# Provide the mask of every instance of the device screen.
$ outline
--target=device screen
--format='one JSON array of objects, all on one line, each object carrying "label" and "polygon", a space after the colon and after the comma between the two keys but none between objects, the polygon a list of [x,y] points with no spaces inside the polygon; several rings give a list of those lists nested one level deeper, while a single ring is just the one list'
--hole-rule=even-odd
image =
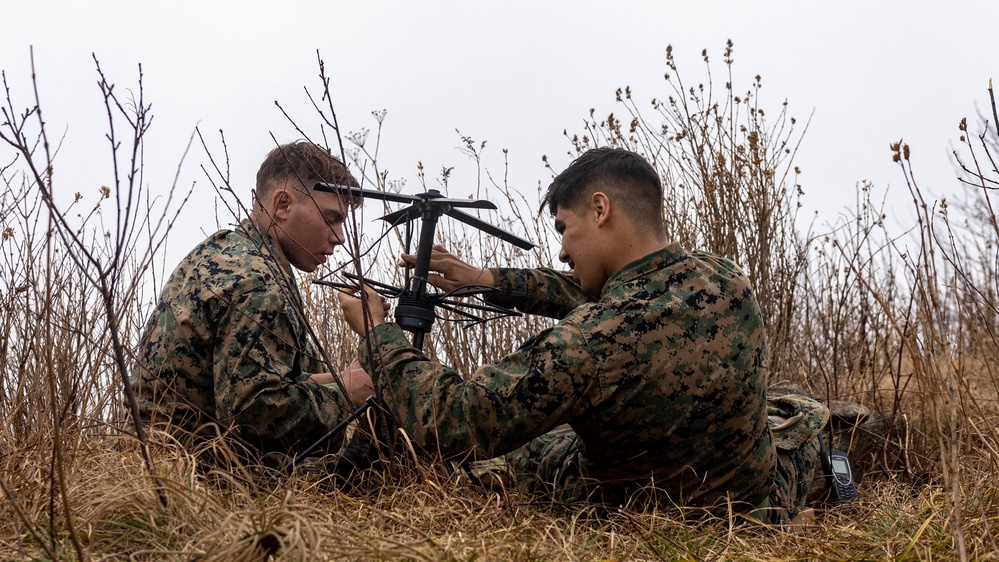
[{"label": "device screen", "polygon": [[849,466],[845,460],[839,457],[833,457],[831,461],[834,472],[846,475],[849,474]]}]

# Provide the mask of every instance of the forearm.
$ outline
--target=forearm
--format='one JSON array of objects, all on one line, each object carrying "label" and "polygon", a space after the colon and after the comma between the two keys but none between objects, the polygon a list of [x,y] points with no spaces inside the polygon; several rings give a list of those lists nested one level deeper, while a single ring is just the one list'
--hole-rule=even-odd
[{"label": "forearm", "polygon": [[[410,345],[405,333],[395,324],[387,324],[369,331],[371,350],[369,355],[367,342],[362,339],[359,348],[360,363],[369,372],[384,403],[397,417],[413,441],[422,447],[439,450],[446,457],[460,455],[472,450],[481,455],[490,448],[488,443],[473,432],[464,412],[453,407],[455,400],[449,400],[446,396],[453,395],[463,382],[459,374],[446,367],[432,362],[418,350]],[[458,426],[463,426],[466,431],[457,431]]]},{"label": "forearm", "polygon": [[545,373],[544,368],[557,362],[532,357],[530,352],[511,355],[498,364],[482,367],[465,379],[452,369],[431,361],[410,345],[404,332],[395,325],[387,324],[369,332],[372,354],[367,353],[367,342],[361,341],[359,354],[363,365],[371,373],[383,401],[396,415],[413,440],[423,447],[436,448],[444,457],[456,457],[471,453],[480,458],[488,458],[508,452],[569,419],[581,396],[573,394],[581,384],[566,381],[569,372],[584,378],[590,370],[571,360],[565,373]]},{"label": "forearm", "polygon": [[574,282],[569,274],[546,268],[528,269],[506,268],[491,269],[499,292],[486,296],[489,302],[509,308],[514,308],[522,312],[559,319],[565,317],[573,309],[589,300],[580,287]]}]

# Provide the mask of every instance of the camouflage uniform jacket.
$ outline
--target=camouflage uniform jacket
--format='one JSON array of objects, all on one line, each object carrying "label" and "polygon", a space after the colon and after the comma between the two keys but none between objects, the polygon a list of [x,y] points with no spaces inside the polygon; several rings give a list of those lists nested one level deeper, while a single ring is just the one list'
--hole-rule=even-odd
[{"label": "camouflage uniform jacket", "polygon": [[548,270],[495,269],[503,297],[493,299],[532,313],[563,318],[557,325],[538,334],[514,353],[465,377],[451,369],[428,360],[408,343],[403,332],[393,323],[374,328],[375,364],[360,345],[363,364],[373,376],[383,398],[418,444],[437,447],[446,456],[471,451],[481,459],[503,454],[567,422],[581,440],[588,476],[623,491],[652,483],[675,503],[710,505],[728,498],[745,506],[764,501],[775,479],[775,449],[767,423],[765,364],[768,352],[762,317],[750,283],[738,267],[726,259],[703,252],[688,253],[675,244],[631,262],[608,279],[597,302],[586,302],[586,297],[567,275]]},{"label": "camouflage uniform jacket", "polygon": [[286,451],[307,446],[329,431],[342,417],[341,404],[347,404],[338,389],[307,380],[311,373],[329,371],[307,335],[302,302],[288,259],[268,235],[259,233],[254,223],[245,219],[235,231],[221,230],[195,247],[173,271],[146,326],[138,347],[132,381],[139,401],[141,418],[148,422],[170,421],[172,425],[193,433],[204,424],[216,421],[223,430],[235,427],[238,436],[264,451]]}]

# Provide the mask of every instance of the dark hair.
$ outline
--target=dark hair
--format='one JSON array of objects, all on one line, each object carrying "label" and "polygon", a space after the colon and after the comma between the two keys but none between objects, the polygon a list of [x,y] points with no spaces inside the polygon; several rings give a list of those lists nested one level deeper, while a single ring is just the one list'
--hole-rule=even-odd
[{"label": "dark hair", "polygon": [[358,187],[358,182],[347,170],[343,163],[324,149],[309,141],[301,140],[277,146],[267,154],[256,175],[256,198],[262,202],[272,190],[276,180],[291,179],[299,179],[310,192],[315,184],[319,182]]},{"label": "dark hair", "polygon": [[621,148],[603,147],[589,150],[580,156],[552,181],[542,200],[542,209],[546,204],[551,214],[555,215],[559,208],[577,210],[595,190],[595,182],[602,182],[609,196],[624,203],[625,214],[640,223],[650,227],[662,227],[663,186],[658,173],[641,155]]}]

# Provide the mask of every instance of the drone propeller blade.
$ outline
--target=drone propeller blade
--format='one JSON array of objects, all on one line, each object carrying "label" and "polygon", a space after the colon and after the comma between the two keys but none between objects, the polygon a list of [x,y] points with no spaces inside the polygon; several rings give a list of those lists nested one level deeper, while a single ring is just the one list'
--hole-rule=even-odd
[{"label": "drone propeller blade", "polygon": [[452,208],[468,208],[492,210],[496,210],[498,206],[487,200],[459,199],[449,199],[437,198],[435,199],[429,199],[436,205],[445,205]]},{"label": "drone propeller blade", "polygon": [[455,219],[465,223],[477,229],[497,237],[507,242],[529,251],[535,247],[533,243],[517,236],[491,224],[481,220],[471,215],[456,209],[450,209],[444,213]]},{"label": "drone propeller blade", "polygon": [[[467,200],[433,199],[431,204],[442,210],[445,214],[451,209],[458,206],[469,208],[496,210],[496,206],[490,202],[481,200],[475,201]],[[380,217],[380,219],[394,226],[400,224],[405,220],[410,221],[420,217],[422,213],[421,203],[417,203],[408,207]]]},{"label": "drone propeller blade", "polygon": [[474,208],[495,210],[497,207],[491,202],[486,200],[464,199],[455,199],[445,198],[437,189],[429,189],[428,191],[414,196],[425,203],[431,203],[439,209],[445,210],[451,207],[457,207]]},{"label": "drone propeller blade", "polygon": [[356,187],[325,183],[320,182],[315,185],[314,189],[322,192],[348,194],[354,197],[358,197],[383,200],[384,201],[400,203],[412,203],[421,201],[421,199],[416,197],[388,192],[364,189]]},{"label": "drone propeller blade", "polygon": [[431,202],[435,205],[444,208],[469,208],[493,210],[497,209],[496,205],[487,200],[441,198],[434,190],[415,196],[405,195],[387,192],[319,182],[315,185],[314,189],[321,192],[349,194],[350,196],[366,198],[398,203],[418,204],[422,202]]},{"label": "drone propeller blade", "polygon": [[419,216],[420,210],[418,205],[414,205],[391,213],[384,216],[379,219],[389,223],[390,225],[395,226],[405,221],[413,220]]}]

